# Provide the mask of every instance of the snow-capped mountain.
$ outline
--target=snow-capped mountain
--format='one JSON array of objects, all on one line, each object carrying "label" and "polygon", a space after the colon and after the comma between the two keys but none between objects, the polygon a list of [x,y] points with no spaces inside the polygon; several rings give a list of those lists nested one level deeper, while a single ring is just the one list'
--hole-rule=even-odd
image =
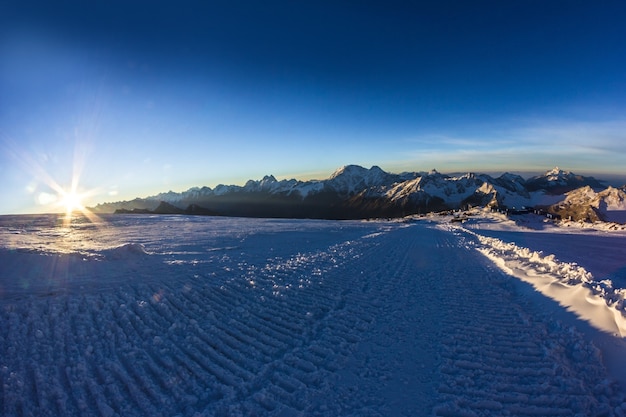
[{"label": "snow-capped mountain", "polygon": [[563,218],[570,218],[573,220],[596,221],[606,221],[620,223],[626,223],[626,193],[624,189],[620,188],[609,187],[602,191],[598,192],[594,191],[591,187],[585,186],[570,192],[566,194],[566,198],[561,202],[550,207],[550,211],[561,216]]},{"label": "snow-capped mountain", "polygon": [[454,176],[443,174],[437,171],[394,174],[386,172],[376,165],[368,169],[357,165],[347,165],[338,169],[328,178],[323,180],[301,181],[294,179],[278,180],[270,174],[259,180],[250,180],[244,185],[219,185],[214,188],[206,187],[195,187],[180,193],[170,191],[146,198],[98,205],[92,210],[102,213],[118,210],[133,211],[155,210],[163,201],[171,206],[160,206],[159,212],[168,210],[162,207],[174,207],[171,213],[185,212],[204,213],[215,213],[231,216],[321,218],[349,218],[394,217],[412,214],[474,206],[516,207],[541,205],[547,207],[564,199],[563,192],[573,190],[579,183],[599,191],[601,184],[592,177],[585,177],[555,168],[540,176],[525,181],[521,176],[507,173],[495,178],[485,174],[468,173],[464,175]]},{"label": "snow-capped mountain", "polygon": [[545,190],[553,194],[562,194],[581,187],[588,186],[595,189],[601,189],[605,187],[593,177],[587,177],[575,174],[571,172],[562,170],[556,166],[555,168],[540,176],[534,177],[526,181],[525,185],[527,190],[532,191],[541,190]]},{"label": "snow-capped mountain", "polygon": [[387,173],[377,166],[373,166],[369,169],[356,165],[347,165],[336,170],[326,182],[326,185],[339,193],[343,195],[352,195],[365,189],[369,189],[374,187],[389,186],[401,179],[396,175]]}]

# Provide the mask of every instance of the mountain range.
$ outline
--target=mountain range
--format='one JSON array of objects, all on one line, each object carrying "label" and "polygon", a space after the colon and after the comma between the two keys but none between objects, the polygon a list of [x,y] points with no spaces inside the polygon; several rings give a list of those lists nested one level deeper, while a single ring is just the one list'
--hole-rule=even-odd
[{"label": "mountain range", "polygon": [[[445,175],[434,170],[427,172],[407,172],[396,174],[386,172],[376,165],[368,169],[357,165],[348,165],[337,169],[328,179],[303,181],[293,179],[280,181],[270,174],[259,180],[250,180],[244,185],[219,185],[215,187],[195,187],[183,192],[168,192],[133,200],[99,204],[91,210],[97,213],[139,213],[216,215],[250,217],[343,219],[392,217],[477,206],[504,208],[539,207],[562,216],[576,216],[580,213],[587,213],[582,218],[590,220],[606,220],[608,212],[622,210],[619,201],[624,201],[625,189],[607,188],[599,180],[555,168],[542,175],[527,179],[509,172],[495,178],[486,174]],[[581,204],[589,206],[595,216],[589,216],[589,211],[573,208]],[[577,192],[589,197],[579,199]],[[604,192],[611,202],[604,202]]]}]

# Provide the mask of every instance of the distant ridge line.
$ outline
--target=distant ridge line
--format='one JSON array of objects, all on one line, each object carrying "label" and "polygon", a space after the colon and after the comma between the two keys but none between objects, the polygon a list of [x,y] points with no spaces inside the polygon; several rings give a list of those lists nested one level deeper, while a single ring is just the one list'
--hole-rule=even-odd
[{"label": "distant ridge line", "polygon": [[[487,174],[469,173],[457,176],[443,174],[433,169],[428,172],[406,172],[398,174],[388,173],[376,165],[368,169],[357,165],[347,165],[337,169],[328,179],[304,181],[294,179],[278,181],[273,175],[266,175],[260,180],[248,180],[245,185],[219,185],[213,189],[209,187],[194,187],[179,193],[170,191],[153,196],[126,201],[100,204],[90,209],[96,213],[155,214],[174,214],[247,217],[343,219],[356,219],[398,217],[429,212],[459,209],[475,206],[509,209],[524,207],[538,207],[549,212],[559,213],[558,203],[565,200],[567,193],[585,187],[597,192],[607,189],[602,182],[590,177],[575,174],[557,167],[541,175],[527,179],[515,174],[505,173],[495,178]],[[604,216],[600,213],[593,218],[602,220]]]}]

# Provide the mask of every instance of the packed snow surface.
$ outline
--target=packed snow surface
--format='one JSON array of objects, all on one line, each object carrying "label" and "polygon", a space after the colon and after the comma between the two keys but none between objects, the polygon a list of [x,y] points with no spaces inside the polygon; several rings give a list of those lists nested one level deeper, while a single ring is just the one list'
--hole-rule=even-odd
[{"label": "packed snow surface", "polygon": [[[447,215],[391,221],[323,221],[127,215],[104,216],[93,222],[79,216],[68,223],[58,216],[0,216],[0,415],[134,416],[481,416],[626,415],[624,380],[623,274],[626,258],[615,258],[626,245],[625,232],[558,227],[533,220],[533,226],[482,212],[462,223]],[[596,310],[576,311],[576,306],[592,305]],[[541,291],[553,285],[565,291]],[[568,245],[572,236],[580,238],[573,246]]]}]

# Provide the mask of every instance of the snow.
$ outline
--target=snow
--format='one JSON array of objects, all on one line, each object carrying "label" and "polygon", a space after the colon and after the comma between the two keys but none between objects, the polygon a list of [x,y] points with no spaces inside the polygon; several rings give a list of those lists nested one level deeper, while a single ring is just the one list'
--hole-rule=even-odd
[{"label": "snow", "polygon": [[588,206],[592,207],[600,213],[601,217],[610,222],[615,222],[623,224],[626,223],[626,193],[622,190],[610,186],[606,189],[596,193],[591,187],[587,186],[568,193],[566,198],[561,205],[565,206],[569,205]]},{"label": "snow", "polygon": [[133,416],[309,416],[626,415],[624,353],[623,281],[616,279],[625,268],[626,231],[545,223],[539,216],[513,218],[478,210],[465,223],[450,223],[451,217],[434,215],[393,221],[333,221],[174,216],[114,215],[101,217],[94,223],[78,217],[66,225],[59,216],[0,216],[0,413],[6,415]]},{"label": "snow", "polygon": [[377,166],[373,166],[369,169],[356,165],[346,165],[336,170],[325,183],[341,194],[347,195],[359,192],[367,188],[386,185],[397,177],[387,173]]},{"label": "snow", "polygon": [[539,291],[556,300],[599,328],[622,337],[626,337],[626,309],[624,303],[626,292],[622,289],[613,287],[612,282],[608,280],[597,282],[589,272],[574,263],[566,263],[558,261],[553,255],[544,256],[541,252],[536,252],[512,243],[506,243],[498,239],[483,236],[467,231],[477,238],[480,245],[477,249],[506,272],[532,284]]},{"label": "snow", "polygon": [[550,181],[554,181],[560,183],[564,182],[564,178],[566,178],[572,175],[569,171],[565,171],[559,168],[560,167],[556,167],[551,170],[547,171],[545,175],[544,176]]},{"label": "snow", "polygon": [[[622,337],[626,337],[626,247],[623,243],[626,233],[617,232],[608,235],[606,228],[603,233],[594,232],[580,233],[566,238],[558,237],[558,231],[562,233],[565,227],[556,227],[551,223],[544,222],[542,217],[531,214],[516,217],[517,223],[513,225],[500,215],[484,212],[483,215],[461,225],[456,223],[445,226],[461,232],[474,239],[471,243],[475,245],[477,250],[489,258],[504,271],[525,281],[530,283],[539,291],[573,311],[599,328]],[[521,246],[519,242],[538,248],[551,250],[548,254],[525,246]],[[570,262],[560,261],[554,253],[563,254]],[[593,270],[597,272],[595,276],[582,265],[591,265]],[[523,231],[517,224],[532,226],[528,231]],[[596,262],[598,258],[603,260]]]},{"label": "snow", "polygon": [[302,198],[306,198],[310,194],[314,194],[319,192],[323,190],[324,186],[324,181],[306,181],[308,182],[303,182],[294,187],[294,190],[298,192]]}]

